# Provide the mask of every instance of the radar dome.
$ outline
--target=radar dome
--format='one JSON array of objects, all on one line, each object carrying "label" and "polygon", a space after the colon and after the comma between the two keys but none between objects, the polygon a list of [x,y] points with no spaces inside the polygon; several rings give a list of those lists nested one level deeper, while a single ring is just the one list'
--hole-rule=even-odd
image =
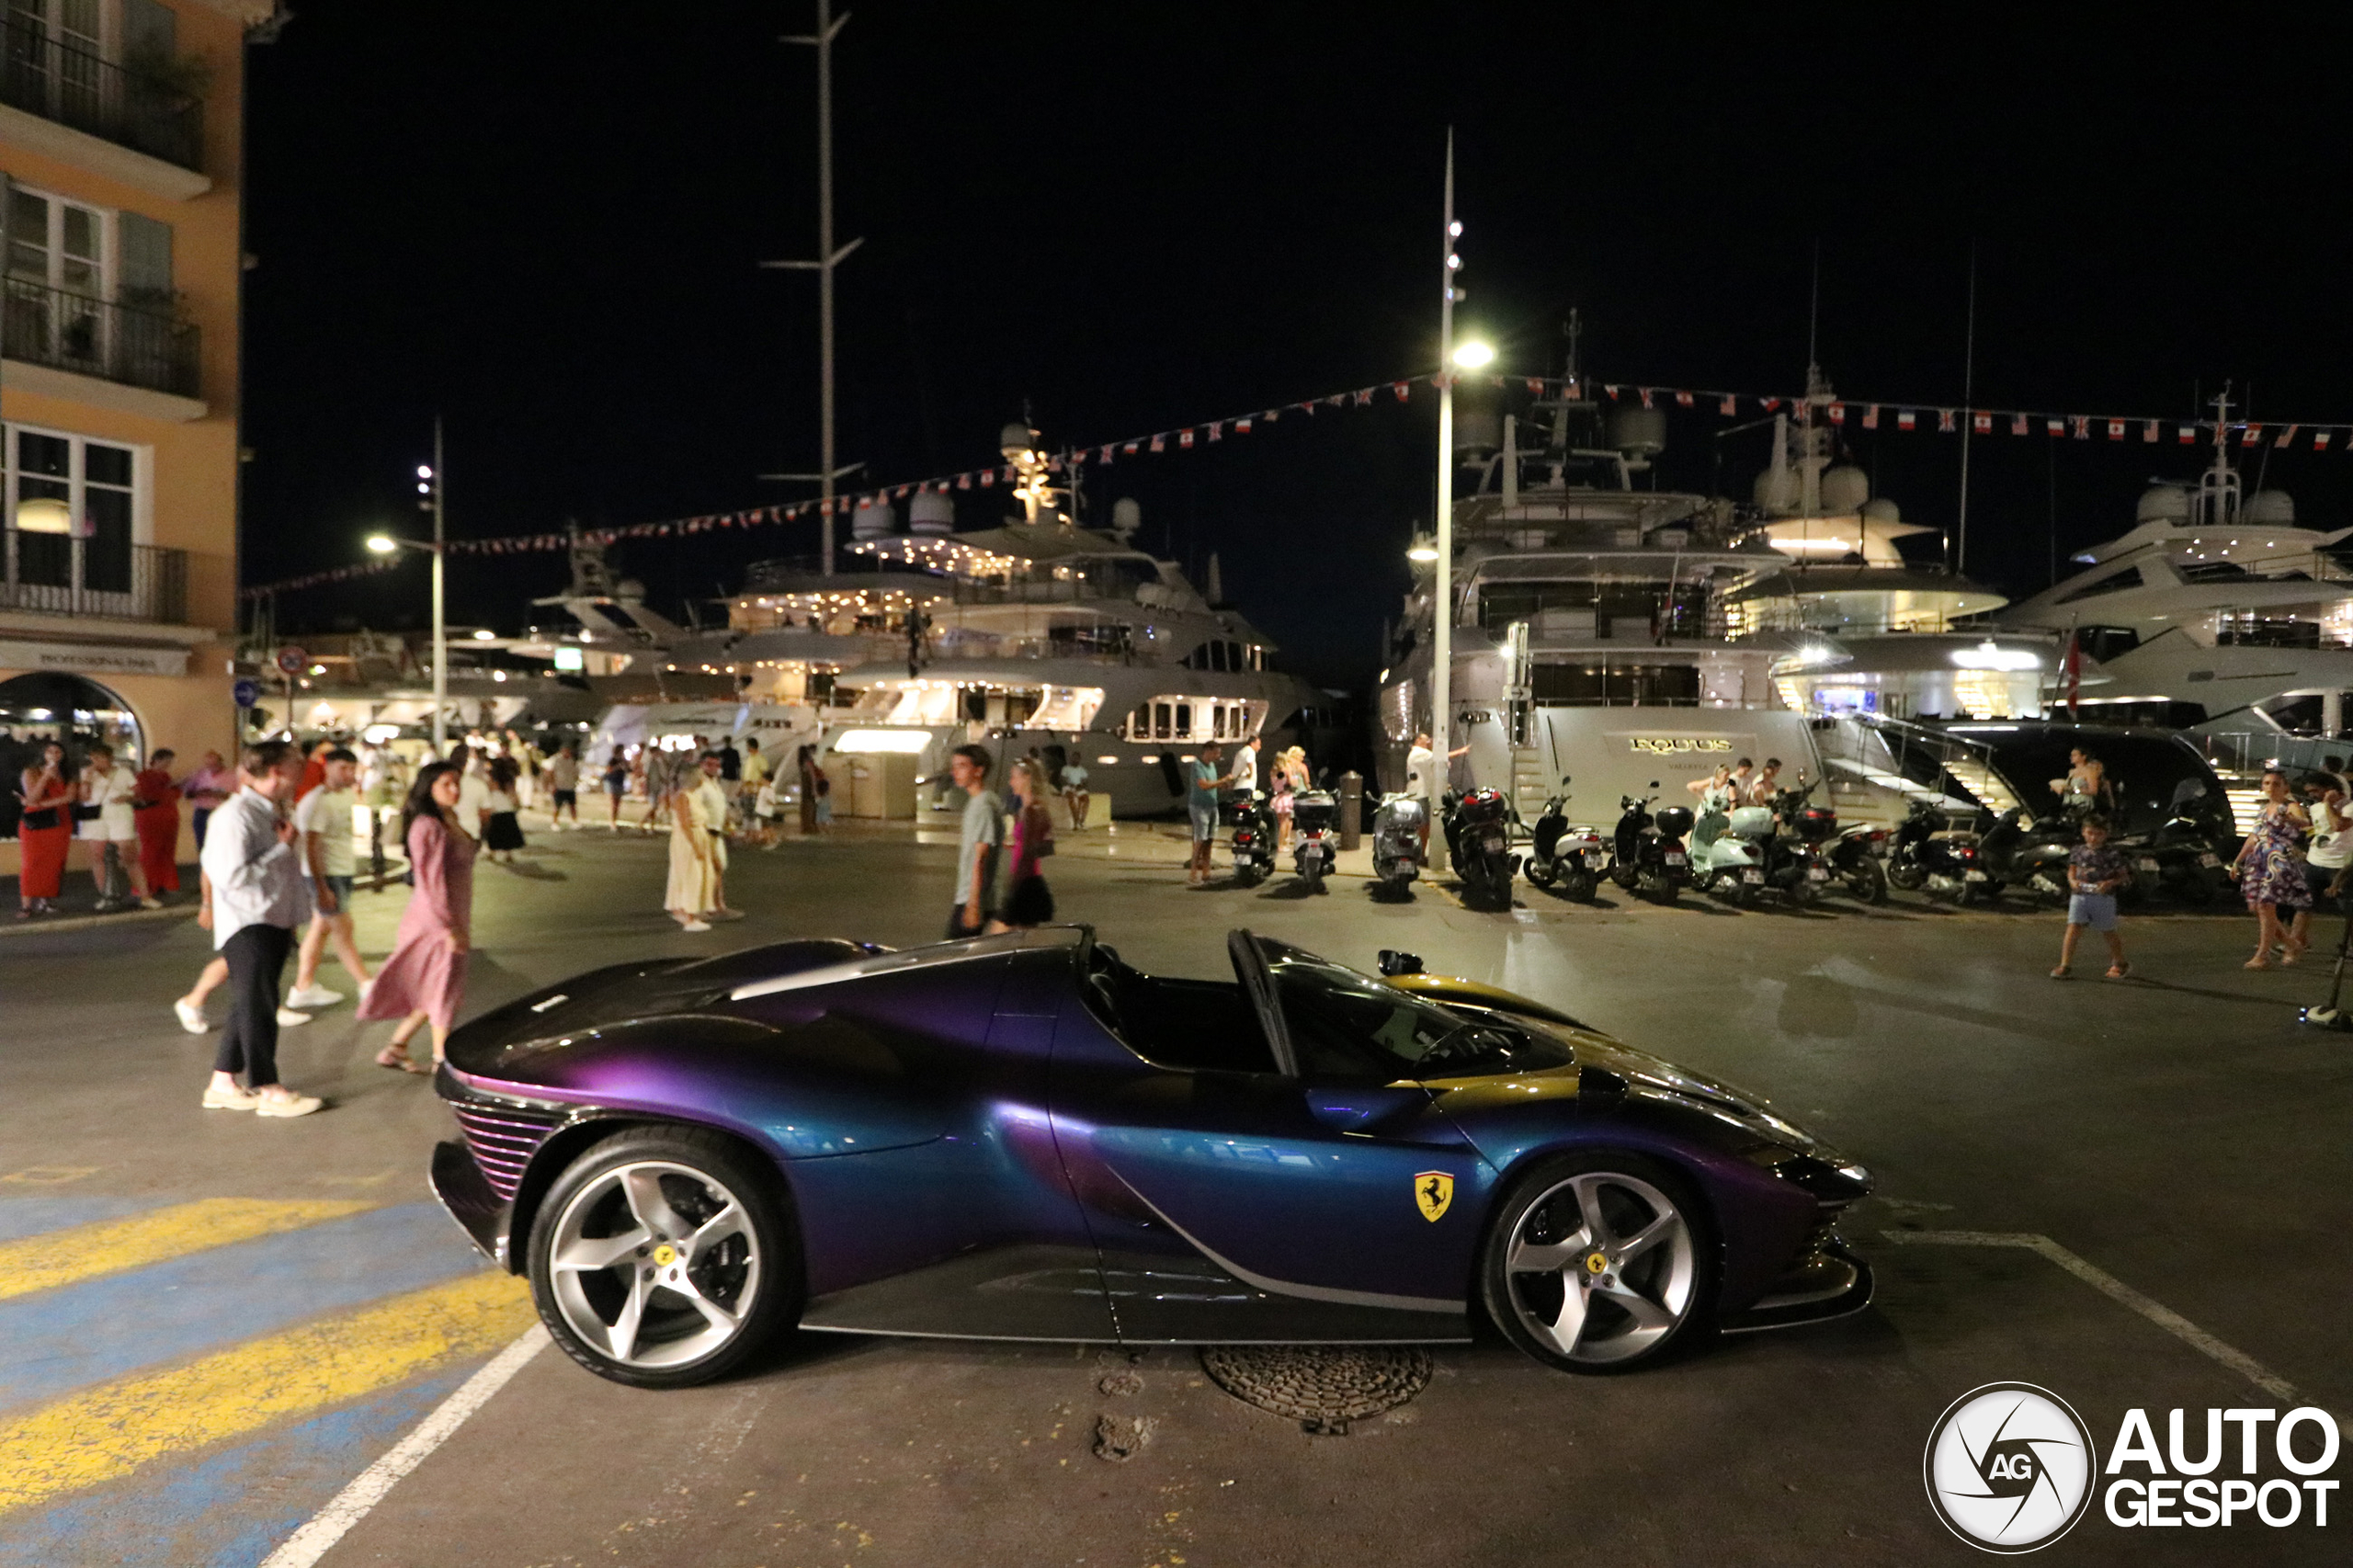
[{"label": "radar dome", "polygon": [[1480,460],[1500,449],[1502,439],[1500,416],[1490,409],[1458,409],[1454,426],[1454,448],[1458,459]]},{"label": "radar dome", "polygon": [[1138,501],[1131,497],[1122,497],[1115,500],[1112,510],[1112,533],[1123,542],[1129,541],[1141,528],[1141,506]]},{"label": "radar dome", "polygon": [[1869,477],[1861,468],[1849,464],[1841,464],[1828,469],[1823,473],[1820,483],[1821,506],[1824,514],[1838,515],[1859,512],[1870,498]]},{"label": "radar dome", "polygon": [[614,590],[615,597],[623,601],[642,601],[645,596],[645,586],[640,580],[624,578],[616,583]]},{"label": "radar dome", "polygon": [[869,540],[886,537],[894,531],[896,523],[895,512],[888,501],[876,496],[866,496],[858,501],[853,512],[851,532],[854,540]]},{"label": "radar dome", "polygon": [[1797,475],[1793,470],[1769,468],[1758,472],[1752,488],[1753,501],[1758,508],[1771,515],[1784,515],[1795,511],[1797,503]]},{"label": "radar dome", "polygon": [[954,503],[951,497],[939,492],[924,492],[912,499],[909,515],[910,533],[920,536],[944,536],[953,532],[955,517]]},{"label": "radar dome", "polygon": [[1007,457],[1030,449],[1037,434],[1023,423],[1014,422],[1003,426],[1000,436],[1000,449]]},{"label": "radar dome", "polygon": [[1900,507],[1893,500],[1884,497],[1873,497],[1861,506],[1860,515],[1868,522],[1893,525],[1901,522]]},{"label": "radar dome", "polygon": [[2186,487],[2176,483],[2157,483],[2142,493],[2136,506],[2136,522],[2188,523],[2191,512],[2190,500]]},{"label": "radar dome", "polygon": [[2290,494],[2281,490],[2265,489],[2256,491],[2247,501],[2240,515],[2245,522],[2285,526],[2294,525],[2296,519],[2294,505]]},{"label": "radar dome", "polygon": [[1665,446],[1666,418],[1665,411],[1654,407],[1629,406],[1615,410],[1609,420],[1609,442],[1621,451],[1646,457],[1661,452]]}]

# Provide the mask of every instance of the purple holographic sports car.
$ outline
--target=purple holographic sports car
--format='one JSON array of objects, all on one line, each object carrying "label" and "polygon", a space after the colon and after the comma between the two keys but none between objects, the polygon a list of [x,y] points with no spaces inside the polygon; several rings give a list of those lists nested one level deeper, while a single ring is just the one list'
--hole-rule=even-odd
[{"label": "purple holographic sports car", "polygon": [[1868,1303],[1871,1277],[1832,1231],[1870,1176],[1745,1095],[1634,1051],[1534,1000],[1422,973],[1409,955],[1384,954],[1381,979],[1246,931],[1230,937],[1231,982],[1156,977],[1134,970],[1085,927],[1050,927],[898,951],[833,939],[789,942],[705,960],[643,962],[592,971],[511,1004],[455,1031],[438,1083],[465,1136],[436,1149],[431,1176],[439,1198],[485,1253],[528,1278],[556,1341],[591,1371],[640,1387],[682,1386],[722,1376],[781,1330],[1124,1343],[1465,1341],[1479,1312],[1536,1359],[1571,1371],[1626,1370],[1706,1335],[1836,1317]]}]

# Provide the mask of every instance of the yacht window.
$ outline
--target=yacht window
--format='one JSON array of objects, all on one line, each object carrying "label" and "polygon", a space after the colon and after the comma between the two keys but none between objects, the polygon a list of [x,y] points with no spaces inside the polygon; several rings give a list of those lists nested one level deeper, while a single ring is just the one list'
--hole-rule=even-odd
[{"label": "yacht window", "polygon": [[1176,705],[1176,726],[1174,739],[1184,740],[1192,738],[1192,721],[1193,704],[1181,702]]},{"label": "yacht window", "polygon": [[2063,597],[2058,603],[2071,603],[2099,595],[2143,586],[2143,577],[2138,566],[2131,566]]},{"label": "yacht window", "polygon": [[1174,705],[1165,701],[1154,704],[1154,738],[1162,740],[1174,739]]}]

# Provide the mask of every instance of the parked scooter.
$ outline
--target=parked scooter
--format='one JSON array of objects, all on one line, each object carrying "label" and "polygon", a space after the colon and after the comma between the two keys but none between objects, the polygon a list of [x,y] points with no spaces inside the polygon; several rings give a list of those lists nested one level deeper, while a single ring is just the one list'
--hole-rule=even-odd
[{"label": "parked scooter", "polygon": [[1758,807],[1740,807],[1728,813],[1714,808],[1699,812],[1689,838],[1689,870],[1693,885],[1710,896],[1735,907],[1745,906],[1764,886],[1766,874],[1758,840],[1771,837],[1773,823],[1769,809]]},{"label": "parked scooter", "polygon": [[2210,826],[2190,812],[2191,803],[2204,797],[2204,789],[2194,780],[2186,780],[2177,791],[2168,818],[2144,840],[2127,840],[2123,847],[2135,863],[2134,892],[2144,894],[2161,891],[2191,904],[2205,905],[2232,886],[2219,846],[2212,841]]},{"label": "parked scooter", "polygon": [[2066,862],[2080,831],[2065,818],[2046,818],[2029,827],[2020,824],[2021,809],[2013,807],[2001,812],[1991,827],[1976,839],[1974,869],[1983,873],[1984,890],[1988,897],[2009,885],[2052,904],[2065,903],[2071,893]]},{"label": "parked scooter", "polygon": [[1925,889],[1932,898],[1948,898],[1967,905],[1982,897],[1989,878],[1979,865],[1975,834],[1949,830],[1949,812],[1933,800],[1914,798],[1904,822],[1894,830],[1886,865],[1887,877],[1896,887],[1910,891]]},{"label": "parked scooter", "polygon": [[1517,858],[1509,852],[1510,805],[1502,791],[1492,788],[1478,788],[1458,796],[1449,792],[1444,824],[1450,860],[1469,894],[1507,909]]},{"label": "parked scooter", "polygon": [[1777,794],[1774,811],[1786,830],[1811,846],[1824,876],[1817,880],[1825,890],[1841,891],[1861,902],[1880,905],[1887,901],[1889,880],[1882,859],[1890,835],[1886,830],[1860,825],[1840,830],[1836,807],[1811,799],[1821,779]]},{"label": "parked scooter", "polygon": [[1549,800],[1531,834],[1531,852],[1523,867],[1531,884],[1551,889],[1557,881],[1564,896],[1580,901],[1591,899],[1608,866],[1608,846],[1597,828],[1568,824],[1564,810],[1571,777],[1563,775],[1561,791]]},{"label": "parked scooter", "polygon": [[1402,892],[1418,877],[1425,857],[1423,838],[1427,819],[1427,802],[1418,795],[1393,793],[1382,797],[1374,819],[1372,854],[1377,890],[1388,892]]},{"label": "parked scooter", "polygon": [[1809,904],[1826,889],[1833,876],[1822,846],[1837,832],[1836,808],[1813,803],[1811,797],[1821,780],[1804,781],[1802,776],[1797,787],[1777,790],[1769,810],[1772,826],[1759,843],[1766,886],[1797,907]]},{"label": "parked scooter", "polygon": [[1271,873],[1276,864],[1277,826],[1264,791],[1237,792],[1228,803],[1228,819],[1233,828],[1232,848],[1235,881],[1244,887],[1253,886]]},{"label": "parked scooter", "polygon": [[1329,790],[1313,790],[1294,794],[1292,806],[1294,866],[1311,892],[1321,892],[1324,877],[1336,867],[1339,838],[1339,808],[1336,796]]},{"label": "parked scooter", "polygon": [[[1678,889],[1693,880],[1683,840],[1693,829],[1693,813],[1687,806],[1668,806],[1654,813],[1650,809],[1657,795],[1643,797],[1621,796],[1621,816],[1612,834],[1613,861],[1608,874],[1621,888],[1667,903],[1675,901]],[[1649,788],[1659,789],[1654,780]]]}]

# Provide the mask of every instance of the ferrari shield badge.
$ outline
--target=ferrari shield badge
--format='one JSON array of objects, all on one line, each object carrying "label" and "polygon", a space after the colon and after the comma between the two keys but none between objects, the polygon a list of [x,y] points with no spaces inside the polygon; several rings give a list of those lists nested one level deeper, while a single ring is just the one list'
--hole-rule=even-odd
[{"label": "ferrari shield badge", "polygon": [[1414,1177],[1415,1202],[1427,1220],[1434,1222],[1442,1218],[1450,1204],[1455,1180],[1450,1174],[1440,1171],[1424,1171]]}]

